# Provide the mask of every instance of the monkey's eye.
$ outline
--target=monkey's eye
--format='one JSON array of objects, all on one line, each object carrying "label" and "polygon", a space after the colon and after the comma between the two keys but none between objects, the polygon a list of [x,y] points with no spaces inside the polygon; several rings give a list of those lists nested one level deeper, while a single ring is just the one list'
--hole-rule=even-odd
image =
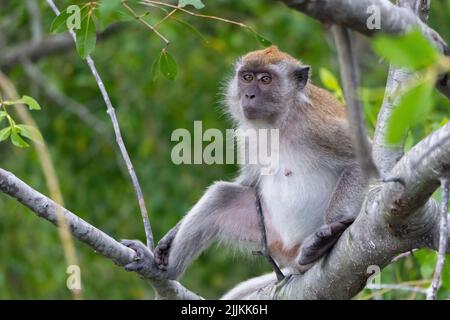
[{"label": "monkey's eye", "polygon": [[272,78],[270,76],[266,75],[262,77],[260,78],[262,79],[260,79],[263,84],[270,84],[272,80]]},{"label": "monkey's eye", "polygon": [[250,73],[246,73],[242,75],[242,79],[247,82],[249,82],[253,81],[253,75]]}]

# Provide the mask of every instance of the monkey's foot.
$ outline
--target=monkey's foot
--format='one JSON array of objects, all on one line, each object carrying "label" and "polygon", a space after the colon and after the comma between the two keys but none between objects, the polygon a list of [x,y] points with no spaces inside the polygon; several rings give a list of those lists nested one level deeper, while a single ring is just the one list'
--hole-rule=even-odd
[{"label": "monkey's foot", "polygon": [[124,266],[125,270],[129,271],[138,272],[150,278],[166,278],[165,274],[158,268],[155,262],[154,256],[152,252],[141,242],[137,240],[122,240],[121,243],[135,251],[136,255],[134,261]]},{"label": "monkey's foot", "polygon": [[308,270],[312,265],[311,263],[317,260],[325,254],[339,238],[344,231],[349,227],[354,220],[354,218],[348,218],[328,224],[322,225],[318,230],[308,237],[306,239],[301,246],[298,261],[300,273]]}]

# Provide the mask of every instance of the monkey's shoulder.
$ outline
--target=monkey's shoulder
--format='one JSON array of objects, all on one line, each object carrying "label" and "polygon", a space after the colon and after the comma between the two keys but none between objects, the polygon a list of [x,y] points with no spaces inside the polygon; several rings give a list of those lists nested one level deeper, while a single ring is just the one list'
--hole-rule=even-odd
[{"label": "monkey's shoulder", "polygon": [[328,118],[328,117],[340,119],[346,119],[346,111],[345,107],[332,93],[327,90],[309,83],[307,89],[308,97],[315,110],[321,115]]}]

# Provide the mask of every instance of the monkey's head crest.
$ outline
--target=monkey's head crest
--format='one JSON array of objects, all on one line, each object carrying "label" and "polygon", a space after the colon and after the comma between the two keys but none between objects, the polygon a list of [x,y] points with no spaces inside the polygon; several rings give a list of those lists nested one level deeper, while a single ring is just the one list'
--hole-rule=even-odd
[{"label": "monkey's head crest", "polygon": [[282,51],[278,49],[278,47],[274,45],[271,46],[264,49],[252,51],[247,54],[242,58],[242,62],[245,64],[249,63],[262,65],[277,64],[281,62],[289,62],[293,64],[301,65],[301,61]]}]

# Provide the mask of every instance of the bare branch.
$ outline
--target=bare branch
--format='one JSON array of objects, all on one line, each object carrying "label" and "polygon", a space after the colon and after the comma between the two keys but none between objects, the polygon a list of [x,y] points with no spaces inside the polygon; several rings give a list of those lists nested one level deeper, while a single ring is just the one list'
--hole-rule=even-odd
[{"label": "bare branch", "polygon": [[355,151],[356,157],[365,175],[369,178],[377,178],[379,174],[372,158],[371,146],[367,137],[362,110],[362,104],[358,94],[359,86],[359,77],[357,69],[357,62],[354,51],[352,47],[351,36],[349,30],[341,26],[333,25],[331,29],[333,34],[339,61],[341,77],[343,83],[344,91],[347,107],[347,116],[350,126],[351,134]]},{"label": "bare branch", "polygon": [[398,255],[391,260],[391,263],[395,263],[396,262],[412,256],[414,256],[414,252],[418,250],[419,249],[414,249],[409,251]]},{"label": "bare branch", "polygon": [[427,300],[435,300],[439,288],[441,284],[441,277],[444,266],[445,261],[445,257],[447,249],[448,227],[448,211],[449,189],[450,181],[447,179],[442,179],[441,182],[442,195],[440,224],[439,241],[438,257],[432,282],[430,287],[427,292]]},{"label": "bare branch", "polygon": [[[85,221],[47,197],[38,192],[9,172],[0,168],[0,191],[14,198],[34,212],[38,216],[49,221],[54,225],[58,225],[58,212],[62,212],[73,236],[86,244],[98,253],[111,260],[118,265],[123,266],[132,262],[137,257],[134,251],[118,242],[108,235]],[[149,274],[147,270],[142,270],[137,273],[150,282],[160,299],[186,299],[193,300],[202,299],[201,297],[189,291],[176,281],[152,278]]]},{"label": "bare branch", "polygon": [[[154,244],[152,231],[141,187],[130,158],[126,148],[124,144],[119,124],[118,123],[114,107],[113,107],[110,99],[103,82],[96,68],[93,60],[90,55],[85,59],[90,69],[101,92],[102,96],[107,108],[107,112],[110,117],[112,122],[117,143],[127,167],[132,183],[134,189],[136,193],[144,226],[148,248],[153,251]],[[52,0],[47,0],[47,2],[57,16],[60,12]],[[74,42],[76,41],[76,36],[72,29],[70,30],[70,34]]]}]

